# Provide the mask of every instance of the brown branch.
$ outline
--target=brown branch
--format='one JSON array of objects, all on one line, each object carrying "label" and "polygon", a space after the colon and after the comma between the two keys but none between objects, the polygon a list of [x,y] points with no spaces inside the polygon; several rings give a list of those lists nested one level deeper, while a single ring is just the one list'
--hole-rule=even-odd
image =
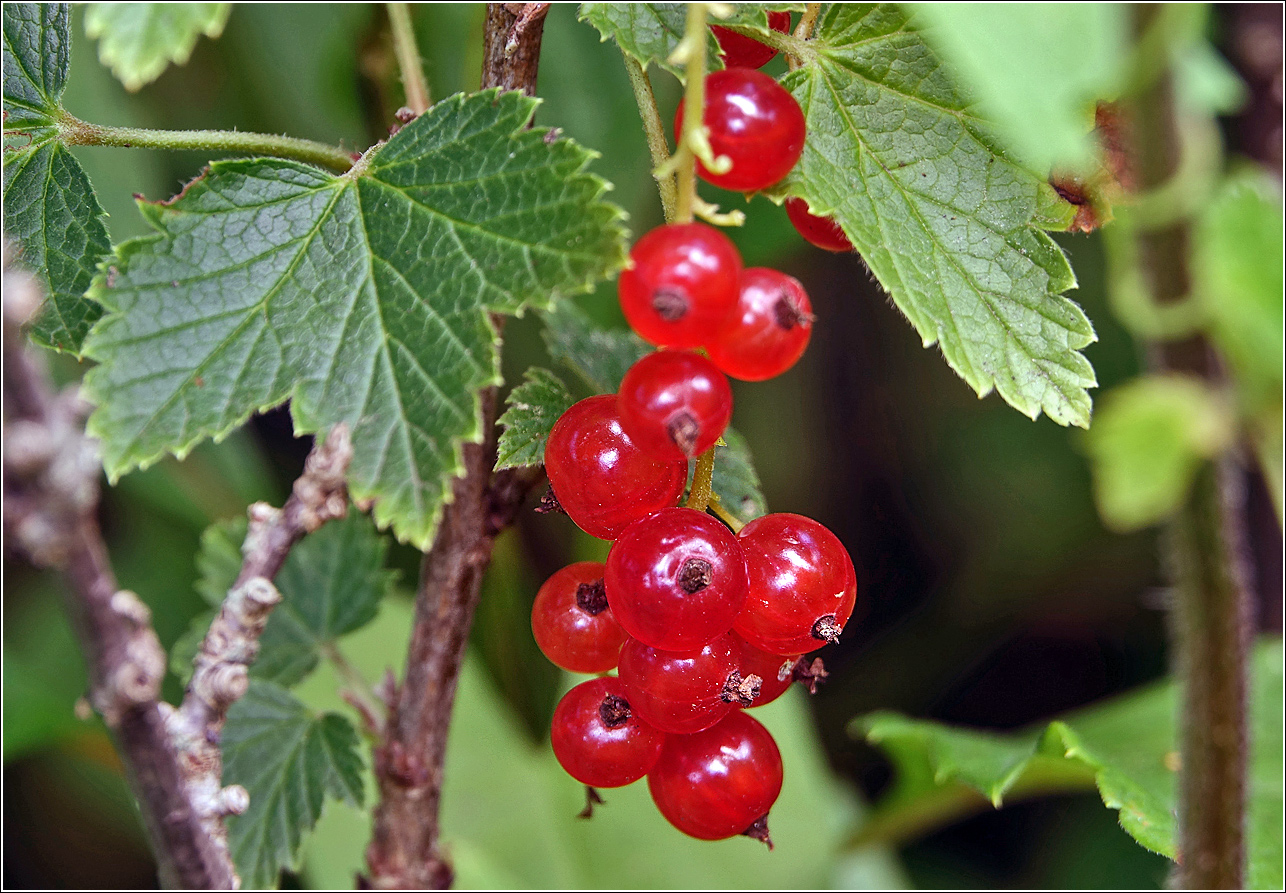
[{"label": "brown branch", "polygon": [[[1170,624],[1176,674],[1182,683],[1181,770],[1179,785],[1180,883],[1189,889],[1244,887],[1248,720],[1247,668],[1251,642],[1250,597],[1251,564],[1248,556],[1243,472],[1234,454],[1224,454],[1200,470],[1186,502],[1168,529],[1169,569],[1175,581],[1176,596]],[[1136,96],[1131,106],[1139,184],[1144,190],[1158,188],[1178,172],[1185,127],[1175,103],[1173,78],[1167,71]],[[1138,233],[1138,247],[1152,300],[1161,306],[1187,300],[1193,283],[1189,263],[1193,237],[1188,218]],[[1149,344],[1150,361],[1154,367],[1197,375],[1219,387],[1225,376],[1218,357],[1208,339],[1198,335],[1186,339]],[[1139,7],[1140,32],[1156,22],[1160,6]]]},{"label": "brown branch", "polygon": [[39,303],[39,291],[30,276],[10,270],[8,241],[4,248],[4,527],[8,543],[16,543],[37,565],[64,568],[71,585],[66,604],[89,671],[91,701],[113,733],[158,866],[162,887],[232,888],[238,880],[226,850],[207,831],[201,809],[190,798],[158,695],[167,660],[150,622],[150,611],[134,594],[118,590],[96,519],[100,465],[95,451],[82,434],[80,420],[83,410],[76,399],[52,394],[44,371],[23,343],[17,327]]},{"label": "brown branch", "polygon": [[[468,636],[496,534],[509,524],[533,487],[544,478],[539,467],[494,472],[498,391],[492,386],[478,395],[484,442],[463,446],[464,475],[453,483],[453,501],[447,505],[432,546],[423,559],[405,679],[391,700],[386,739],[375,753],[375,770],[380,792],[367,859],[372,887],[446,889],[454,878],[449,861],[438,845],[440,805],[448,728]],[[547,4],[489,4],[487,9],[482,86],[515,89],[534,94],[540,45]],[[502,320],[492,317],[498,331]]]},{"label": "brown branch", "polygon": [[222,787],[222,761],[219,741],[229,707],[248,691],[248,669],[259,651],[259,640],[271,612],[282,598],[271,580],[280,569],[291,549],[304,536],[330,520],[344,517],[348,504],[345,475],[353,454],[348,426],[341,424],[332,429],[324,444],[314,446],[285,506],[280,510],[259,502],[249,508],[249,528],[242,549],[244,560],[236,581],[211,624],[194,661],[194,671],[180,708],[162,707],[179,756],[189,797],[197,806],[207,835],[226,851],[227,837],[224,816],[243,812],[249,805],[249,795],[238,785]]}]

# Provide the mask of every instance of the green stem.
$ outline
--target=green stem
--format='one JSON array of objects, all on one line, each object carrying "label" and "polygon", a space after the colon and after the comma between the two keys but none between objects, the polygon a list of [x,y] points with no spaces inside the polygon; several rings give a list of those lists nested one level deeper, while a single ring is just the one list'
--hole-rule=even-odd
[{"label": "green stem", "polygon": [[341,148],[312,141],[283,136],[229,131],[204,130],[188,131],[169,131],[97,125],[82,121],[64,112],[58,126],[60,139],[66,145],[105,146],[175,150],[192,150],[272,156],[293,159],[344,173],[352,167],[355,160],[352,154]]},{"label": "green stem", "polygon": [[[793,33],[793,38],[802,44],[811,38],[820,12],[821,3],[807,3],[804,14]],[[803,65],[802,54],[797,51],[787,51],[788,67],[792,72]]]},{"label": "green stem", "polygon": [[711,492],[708,508],[712,512],[729,526],[734,533],[739,533],[746,523],[729,511],[723,506],[718,494]]},{"label": "green stem", "polygon": [[706,8],[703,3],[691,3],[688,8],[684,41],[687,45],[685,101],[682,137],[675,152],[681,156],[678,168],[678,192],[675,222],[689,223],[693,222],[696,191],[696,158],[690,144],[694,135],[703,127],[704,87],[707,63]]},{"label": "green stem", "polygon": [[369,682],[356,667],[352,665],[334,643],[323,643],[320,649],[322,654],[334,669],[355,700],[355,705],[365,721],[363,725],[372,725],[377,727],[368,729],[369,733],[377,735],[381,733],[383,725],[387,717],[387,709]]},{"label": "green stem", "polygon": [[698,457],[689,496],[686,502],[686,506],[703,512],[711,504],[712,490],[712,482],[716,447],[712,447]]},{"label": "green stem", "polygon": [[[623,53],[623,58],[639,110],[652,159],[652,167],[654,172],[661,168],[669,158],[669,148],[652,86],[645,70],[640,63],[628,54]],[[677,188],[673,174],[669,173],[658,175],[654,173],[667,223],[675,223],[677,211]]]},{"label": "green stem", "polygon": [[424,75],[408,5],[404,3],[388,3],[387,7],[395,49],[404,87],[408,107],[418,116],[424,113],[430,106],[430,91]]}]

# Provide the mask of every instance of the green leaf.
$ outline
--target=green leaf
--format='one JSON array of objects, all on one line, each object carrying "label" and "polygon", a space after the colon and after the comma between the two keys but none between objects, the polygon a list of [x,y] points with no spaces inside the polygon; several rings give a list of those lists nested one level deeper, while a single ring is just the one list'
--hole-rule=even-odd
[{"label": "green leaf", "polygon": [[527,370],[524,383],[513,390],[506,400],[508,409],[498,420],[503,429],[499,439],[496,469],[543,464],[545,444],[549,433],[558,418],[576,401],[560,379],[549,371],[534,367]]},{"label": "green leaf", "polygon": [[[57,349],[79,354],[86,335],[102,314],[102,307],[85,296],[100,260],[112,250],[104,221],[105,215],[79,162],[62,144],[51,140],[37,142],[15,153],[6,153],[3,172],[4,232],[19,242],[23,263],[39,276],[48,294],[29,331],[36,341]],[[5,7],[6,21],[10,6]]]},{"label": "green leaf", "polygon": [[245,889],[275,887],[282,868],[298,868],[302,836],[316,824],[326,799],[338,799],[360,807],[364,799],[363,764],[357,733],[349,721],[338,714],[315,714],[279,685],[252,679],[248,693],[230,708],[221,739],[224,784],[242,784],[251,796],[247,812],[227,819],[230,849]]},{"label": "green leaf", "polygon": [[598,326],[581,310],[569,302],[561,302],[543,316],[546,324],[544,339],[551,356],[567,364],[596,394],[613,393],[617,391],[626,372],[634,363],[654,349],[629,329],[605,329]]},{"label": "green leaf", "polygon": [[260,159],[217,162],[170,203],[139,205],[159,235],[124,243],[90,291],[108,310],[87,341],[87,352],[102,363],[86,376],[86,390],[99,407],[89,421],[110,477],[153,462],[166,451],[182,456],[204,437],[220,438],[255,412],[289,400],[297,432],[320,432],[344,420],[352,429],[354,457],[349,474],[350,491],[356,499],[375,498],[375,518],[405,540],[426,548],[460,465],[460,444],[481,439],[476,392],[500,381],[495,334],[488,312],[519,313],[527,306],[546,307],[612,274],[625,263],[621,211],[601,199],[607,184],[583,170],[591,155],[567,139],[546,142],[543,131],[526,129],[536,102],[520,94],[490,92],[447,99],[407,126],[348,174],[336,177],[299,163]]},{"label": "green leaf", "polygon": [[61,110],[60,100],[68,73],[70,60],[70,5],[65,3],[4,3],[3,8],[3,89],[4,129],[8,131],[53,125]]},{"label": "green leaf", "polygon": [[730,427],[723,434],[724,445],[717,446],[712,483],[713,490],[724,507],[745,523],[767,513],[766,502],[760,488],[760,482],[754,467],[749,447],[744,437]]},{"label": "green leaf", "polygon": [[1204,210],[1193,242],[1196,295],[1211,320],[1213,337],[1233,367],[1239,388],[1250,409],[1281,404],[1283,381],[1283,245],[1283,216],[1281,188],[1266,175],[1248,171],[1228,178]]},{"label": "green leaf", "polygon": [[1118,95],[1129,55],[1129,8],[1113,4],[1099,3],[1007,5],[927,3],[910,7],[915,23],[923,29],[924,38],[976,101],[976,111],[995,124],[1000,135],[1034,171],[1046,172],[1055,167],[1092,171],[1096,163],[1091,139],[1096,101]]},{"label": "green leaf", "polygon": [[[260,639],[260,653],[250,669],[252,676],[293,687],[315,669],[321,656],[341,637],[358,629],[374,619],[380,603],[392,586],[397,574],[384,568],[387,545],[366,516],[353,509],[346,518],[328,523],[302,539],[289,553],[274,581],[283,601],[274,609]],[[218,609],[239,574],[242,562],[240,548],[247,530],[245,519],[211,525],[203,534],[196,564],[200,575],[196,588],[211,606]],[[191,675],[191,664],[213,615],[198,616],[187,634],[172,649],[171,667],[183,680]]]},{"label": "green leaf", "polygon": [[88,4],[85,20],[86,36],[99,40],[99,58],[131,93],[158,78],[170,63],[182,65],[187,62],[200,35],[216,38],[223,32],[231,7],[231,3],[144,3],[101,2]]},{"label": "green leaf", "polygon": [[[972,731],[880,712],[855,720],[850,730],[879,746],[893,759],[898,777],[888,795],[879,803],[863,838],[881,840],[923,832],[976,810],[978,793],[999,807],[1005,800],[1096,785],[1106,807],[1118,810],[1122,827],[1144,847],[1172,858],[1176,853],[1177,687],[1168,680],[1073,714],[1046,727],[1006,734]],[[1251,661],[1251,767],[1249,783],[1249,822],[1250,887],[1280,889],[1282,878],[1282,642],[1277,638],[1257,645]]]},{"label": "green leaf", "polygon": [[815,56],[782,80],[804,110],[809,136],[800,162],[776,193],[803,196],[815,213],[835,217],[885,289],[919,332],[926,346],[938,342],[948,363],[982,397],[994,388],[1011,405],[1034,420],[1042,411],[1059,424],[1089,425],[1091,402],[1086,389],[1097,384],[1091,366],[1078,351],[1096,338],[1081,308],[1060,295],[1076,283],[1063,252],[1033,223],[1049,216],[1057,201],[1048,185],[1002,155],[934,54],[897,7],[837,3],[824,12],[817,31]]},{"label": "green leaf", "polygon": [[[685,76],[684,68],[670,63],[669,58],[686,32],[687,3],[582,3],[577,18],[594,26],[602,36],[602,40],[612,39],[627,53],[644,66],[654,63],[683,80]],[[728,4],[732,14],[726,18],[708,18],[712,24],[741,26],[764,33],[771,31],[767,22],[767,10],[800,10],[804,5],[786,3],[767,6],[754,4]],[[710,69],[723,68],[721,52],[712,32],[708,36],[707,57]]]},{"label": "green leaf", "polygon": [[1086,435],[1086,448],[1091,458],[1095,499],[1102,517],[1109,527],[1122,532],[1136,530],[1165,519],[1181,506],[1202,461],[1212,458],[1229,445],[1234,437],[1234,417],[1222,399],[1199,379],[1180,375],[1137,377],[1105,395],[1093,428]]}]

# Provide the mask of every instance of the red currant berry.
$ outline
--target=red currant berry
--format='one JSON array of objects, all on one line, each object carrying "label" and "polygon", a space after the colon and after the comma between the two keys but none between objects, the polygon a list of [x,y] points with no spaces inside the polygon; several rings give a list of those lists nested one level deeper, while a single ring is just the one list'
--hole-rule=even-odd
[{"label": "red currant berry", "polygon": [[559,570],[541,586],[533,603],[531,622],[534,637],[542,652],[552,663],[571,672],[584,673],[603,673],[615,668],[626,635],[616,622],[608,605],[603,578],[605,566],[599,562],[579,562]]},{"label": "red currant berry", "polygon": [[780,793],[783,780],[783,768],[779,750],[767,728],[742,711],[735,711],[714,727],[692,735],[668,736],[660,757],[648,775],[648,788],[660,812],[675,828],[697,839],[716,840],[746,833],[767,840],[766,816]]},{"label": "red currant berry", "polygon": [[551,486],[560,505],[582,530],[601,539],[615,539],[632,523],[662,508],[674,505],[683,491],[687,476],[687,461],[659,462],[640,452],[621,428],[614,395],[599,395],[578,402],[565,412],[553,426],[546,445],[545,464]]},{"label": "red currant berry", "polygon": [[813,320],[809,298],[799,281],[783,273],[767,268],[749,268],[742,273],[737,306],[707,345],[711,361],[726,374],[743,381],[759,381],[775,377],[793,366],[805,350],[810,339]]},{"label": "red currant berry", "polygon": [[569,775],[587,786],[607,788],[624,786],[642,777],[655,765],[667,735],[642,721],[634,714],[619,679],[612,677],[602,677],[582,683],[571,690],[561,699],[555,710],[551,728],[551,743],[556,758]]},{"label": "red currant berry", "polygon": [[[772,78],[756,70],[745,68],[731,68],[709,74],[706,79],[703,123],[710,131],[709,141],[715,157],[726,156],[732,163],[731,169],[722,174],[714,174],[698,162],[698,173],[709,183],[730,190],[748,192],[764,189],[782,180],[796,164],[802,153],[805,140],[805,119],[796,100]],[[681,133],[684,104],[680,101],[674,132]]]},{"label": "red currant berry", "polygon": [[[744,36],[727,28],[715,25],[711,27],[724,56],[724,63],[727,68],[745,67],[755,69],[760,68],[777,55],[777,50],[749,37]],[[790,30],[791,16],[787,11],[769,11],[766,16],[770,29],[784,34]]]},{"label": "red currant berry", "polygon": [[717,327],[735,304],[742,261],[734,244],[721,232],[702,223],[664,225],[652,230],[636,242],[630,253],[630,265],[619,276],[618,289],[622,310],[630,326],[648,342],[661,347],[690,348],[701,346],[707,335]]},{"label": "red currant berry", "polygon": [[831,218],[817,216],[812,214],[806,201],[793,197],[786,200],[785,207],[788,217],[795,228],[804,239],[815,246],[825,250],[838,253],[851,252],[855,249],[851,242],[837,223]]},{"label": "red currant berry", "polygon": [[748,681],[737,665],[743,645],[728,632],[696,652],[674,652],[652,648],[635,639],[630,639],[621,651],[619,675],[633,708],[645,722],[666,732],[688,734],[709,728],[738,706],[754,704],[759,686],[758,679]]},{"label": "red currant berry", "polygon": [[618,396],[618,406],[622,427],[639,449],[658,459],[671,461],[692,458],[714,445],[729,423],[732,411],[732,393],[726,377],[705,356],[683,351],[651,353],[636,362],[624,376]]},{"label": "red currant berry", "polygon": [[737,539],[716,519],[690,508],[667,508],[631,525],[613,544],[608,555],[605,577],[608,598],[618,623],[631,636],[652,647],[670,651],[685,652],[696,651],[730,629],[747,598],[745,565]]},{"label": "red currant berry", "polygon": [[756,676],[759,680],[759,692],[750,703],[741,705],[748,708],[759,707],[774,701],[786,691],[794,680],[794,669],[800,655],[784,656],[768,653],[748,643],[733,631],[729,636],[737,650],[736,657],[737,667],[742,677]]},{"label": "red currant berry", "polygon": [[768,514],[747,524],[738,535],[745,554],[751,593],[733,628],[752,646],[772,654],[797,655],[837,640],[855,605],[857,575],[847,551],[833,533],[813,519],[789,513]]}]

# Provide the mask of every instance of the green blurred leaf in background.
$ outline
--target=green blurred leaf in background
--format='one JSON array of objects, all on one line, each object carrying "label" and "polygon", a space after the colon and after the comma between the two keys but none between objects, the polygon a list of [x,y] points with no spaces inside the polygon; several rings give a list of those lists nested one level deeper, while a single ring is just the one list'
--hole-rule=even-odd
[{"label": "green blurred leaf in background", "polygon": [[209,3],[95,2],[88,4],[85,20],[86,36],[99,41],[99,57],[128,90],[137,91],[160,76],[170,63],[182,65],[187,62],[200,35],[216,38],[221,35],[231,10],[231,3]]}]

